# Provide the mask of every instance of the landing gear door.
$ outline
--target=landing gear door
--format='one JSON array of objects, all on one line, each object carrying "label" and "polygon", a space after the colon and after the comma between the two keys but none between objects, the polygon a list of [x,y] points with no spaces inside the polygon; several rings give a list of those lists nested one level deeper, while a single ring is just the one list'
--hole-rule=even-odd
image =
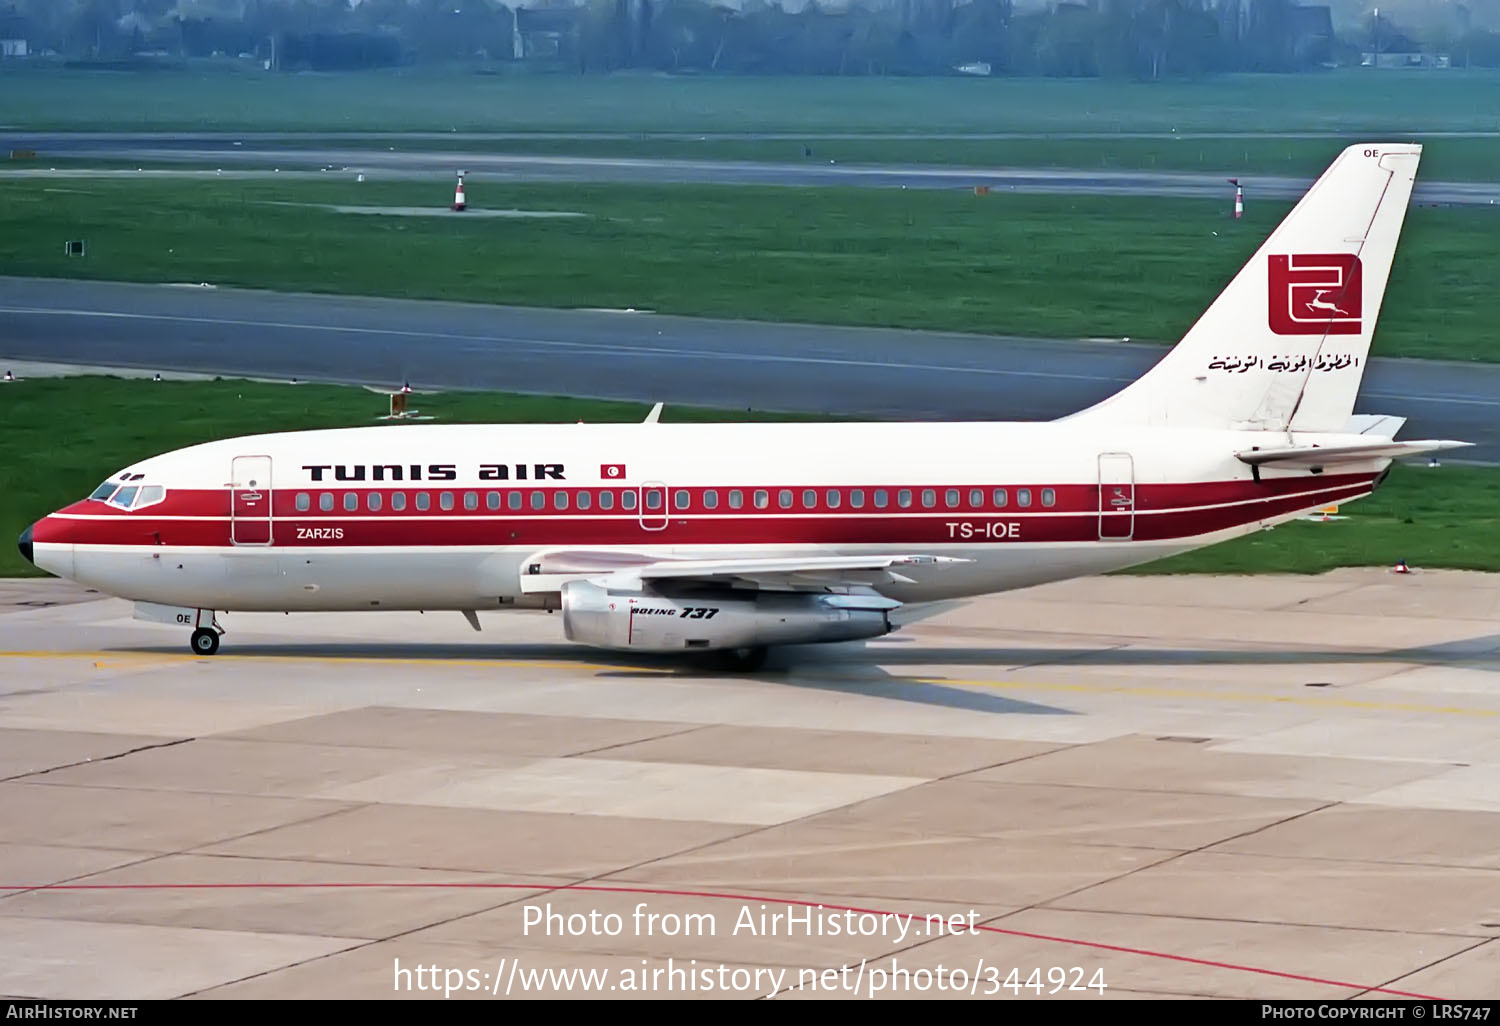
[{"label": "landing gear door", "polygon": [[270,545],[273,539],[272,516],[272,470],[270,456],[236,456],[232,461],[230,485],[231,525],[231,540],[234,545]]},{"label": "landing gear door", "polygon": [[1133,536],[1135,505],[1133,459],[1129,453],[1105,453],[1098,456],[1099,502],[1099,540],[1130,540]]}]

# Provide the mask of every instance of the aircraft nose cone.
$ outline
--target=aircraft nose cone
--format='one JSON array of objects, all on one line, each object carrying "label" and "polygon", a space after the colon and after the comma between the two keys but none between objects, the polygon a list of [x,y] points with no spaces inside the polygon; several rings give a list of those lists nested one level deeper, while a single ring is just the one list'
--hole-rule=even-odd
[{"label": "aircraft nose cone", "polygon": [[34,564],[33,551],[33,530],[30,525],[20,534],[18,542],[18,548],[22,556],[29,562]]}]

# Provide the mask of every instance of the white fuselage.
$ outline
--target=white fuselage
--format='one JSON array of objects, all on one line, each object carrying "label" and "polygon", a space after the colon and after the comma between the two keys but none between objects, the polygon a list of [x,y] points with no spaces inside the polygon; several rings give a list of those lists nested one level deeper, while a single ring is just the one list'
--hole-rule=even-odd
[{"label": "white fuselage", "polygon": [[527,567],[566,565],[570,551],[630,560],[922,552],[963,558],[968,562],[909,568],[877,590],[901,603],[952,599],[1113,570],[1232,538],[1371,491],[1388,460],[1373,460],[1329,474],[1266,469],[1258,479],[1232,454],[1260,443],[1285,444],[1285,435],[1167,428],[1120,428],[1106,436],[1064,421],[1048,423],[407,425],[269,434],[208,443],[147,459],[112,479],[161,490],[159,501],[129,509],[89,499],[50,515],[33,527],[36,564],[123,599],[211,610],[485,609],[556,606],[557,592],[522,588]]}]

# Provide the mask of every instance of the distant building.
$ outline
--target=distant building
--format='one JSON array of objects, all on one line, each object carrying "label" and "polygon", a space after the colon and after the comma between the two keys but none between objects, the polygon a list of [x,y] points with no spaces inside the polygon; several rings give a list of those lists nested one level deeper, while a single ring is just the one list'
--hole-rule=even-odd
[{"label": "distant building", "polygon": [[1408,51],[1402,52],[1362,53],[1361,58],[1361,67],[1428,69],[1443,69],[1451,67],[1450,54],[1428,54]]},{"label": "distant building", "polygon": [[0,14],[0,58],[25,58],[29,53],[25,20],[17,15]]},{"label": "distant building", "polygon": [[583,10],[581,6],[570,7],[526,8],[517,7],[512,9],[512,57],[517,60],[559,58],[574,50]]},{"label": "distant building", "polygon": [[1288,9],[1287,14],[1293,61],[1300,65],[1324,64],[1332,60],[1334,35],[1330,6],[1293,6]]}]

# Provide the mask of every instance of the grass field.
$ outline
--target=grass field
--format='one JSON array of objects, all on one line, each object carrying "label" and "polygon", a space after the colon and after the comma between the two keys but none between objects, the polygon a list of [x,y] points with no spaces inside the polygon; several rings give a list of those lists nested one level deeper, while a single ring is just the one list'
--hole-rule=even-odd
[{"label": "grass field", "polygon": [[[199,442],[257,432],[375,424],[382,400],[361,389],[340,386],[267,384],[233,380],[209,382],[154,382],[95,377],[32,380],[4,387],[0,445],[0,576],[37,574],[10,543],[28,523],[83,496],[116,470],[144,457]],[[1500,570],[1500,470],[1446,466],[1438,468],[1397,468],[1376,495],[1345,508],[1346,520],[1294,524],[1153,565],[1138,572],[1318,572],[1344,565],[1382,565],[1405,557],[1413,566]],[[445,422],[636,422],[647,413],[644,404],[456,392],[426,398],[422,406]],[[663,422],[825,419],[668,406]]]},{"label": "grass field", "polygon": [[[890,326],[1075,338],[1097,336],[1168,342],[1178,339],[1289,209],[1289,203],[1251,203],[1242,223],[1227,218],[1226,204],[1195,200],[987,195],[931,190],[819,189],[470,183],[473,207],[582,212],[586,217],[555,219],[372,216],[331,212],[316,204],[446,207],[450,187],[406,182],[356,182],[344,175],[324,181],[221,180],[13,179],[0,183],[0,266],[9,274],[180,282],[541,306],[633,308],[702,316]],[[1378,355],[1497,360],[1493,326],[1500,318],[1500,262],[1494,259],[1500,211],[1418,208],[1410,211],[1375,343]],[[86,239],[89,254],[82,259],[62,255],[66,239]]]},{"label": "grass field", "polygon": [[766,77],[633,75],[484,75],[462,70],[420,69],[370,73],[271,74],[234,62],[204,63],[183,71],[119,72],[68,70],[35,62],[0,65],[0,127],[76,130],[523,131],[853,132],[1148,131],[1403,133],[1500,129],[1500,108],[1491,101],[1500,88],[1500,72],[1460,70],[1426,72],[1355,69],[1297,75],[1228,75],[1192,82],[1148,83],[1077,79]]}]

